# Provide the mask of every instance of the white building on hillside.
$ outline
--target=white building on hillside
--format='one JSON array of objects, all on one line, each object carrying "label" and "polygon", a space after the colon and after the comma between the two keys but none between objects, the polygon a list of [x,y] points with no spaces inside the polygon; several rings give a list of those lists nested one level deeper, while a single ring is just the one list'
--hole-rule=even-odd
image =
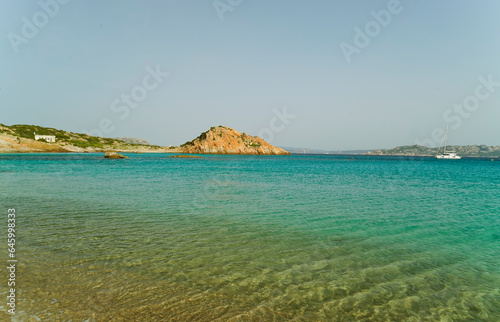
[{"label": "white building on hillside", "polygon": [[35,140],[45,139],[48,142],[54,142],[56,141],[56,137],[52,135],[35,135]]}]

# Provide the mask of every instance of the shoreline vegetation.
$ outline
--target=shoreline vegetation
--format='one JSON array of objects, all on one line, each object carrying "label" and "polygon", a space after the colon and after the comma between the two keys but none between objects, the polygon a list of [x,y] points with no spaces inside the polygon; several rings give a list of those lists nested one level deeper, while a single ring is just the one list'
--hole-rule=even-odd
[{"label": "shoreline vegetation", "polygon": [[[8,126],[0,123],[0,153],[45,153],[49,152],[60,153],[104,153],[109,152],[132,153],[175,153],[198,154],[238,154],[261,155],[290,155],[290,153],[281,148],[272,146],[264,140],[258,137],[239,132],[231,128],[220,125],[202,133],[196,138],[179,146],[166,146],[151,145],[145,140],[133,138],[104,138],[33,125],[24,125],[24,124]],[[430,157],[439,153],[439,147],[433,148],[417,145],[410,145],[397,147],[392,149],[379,149],[371,151],[354,151],[345,155],[383,156],[397,156]],[[462,157],[475,157],[500,159],[500,146],[472,145],[450,147],[448,147]],[[305,149],[289,148],[293,154],[339,154],[319,150],[315,151],[311,150],[306,153]],[[56,136],[56,142],[50,143],[43,139],[35,140],[35,134]]]}]

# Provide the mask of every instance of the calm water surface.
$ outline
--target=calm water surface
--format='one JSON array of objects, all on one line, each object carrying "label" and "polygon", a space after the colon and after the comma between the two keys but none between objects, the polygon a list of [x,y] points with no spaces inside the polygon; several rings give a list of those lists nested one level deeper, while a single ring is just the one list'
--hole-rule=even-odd
[{"label": "calm water surface", "polygon": [[[130,154],[127,160],[104,160],[101,154],[0,154],[0,206],[6,220],[7,208],[16,208],[18,273],[16,277],[17,313],[14,320],[107,321],[145,320],[198,321],[351,321],[355,320],[430,321],[500,321],[500,162],[477,160],[446,160],[375,157],[309,156],[226,156],[208,155],[201,159],[176,159],[164,154]],[[7,292],[7,272],[2,270],[0,290],[4,299]],[[0,320],[10,319],[3,299],[0,303]],[[6,246],[1,248],[0,256],[7,262]]]}]

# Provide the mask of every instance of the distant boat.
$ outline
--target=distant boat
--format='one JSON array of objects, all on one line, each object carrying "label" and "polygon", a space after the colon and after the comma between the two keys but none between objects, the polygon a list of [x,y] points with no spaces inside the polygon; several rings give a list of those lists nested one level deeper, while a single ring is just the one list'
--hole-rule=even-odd
[{"label": "distant boat", "polygon": [[[444,140],[443,154],[438,154],[434,157],[437,159],[461,159],[461,157],[457,155],[454,151],[446,151],[447,142],[448,126],[447,124],[446,132]],[[441,149],[441,145],[440,147],[439,151]]]}]

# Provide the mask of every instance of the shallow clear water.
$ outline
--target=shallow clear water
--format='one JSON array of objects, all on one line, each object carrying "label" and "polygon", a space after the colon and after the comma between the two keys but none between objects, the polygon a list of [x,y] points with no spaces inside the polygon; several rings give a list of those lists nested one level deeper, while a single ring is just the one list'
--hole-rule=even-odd
[{"label": "shallow clear water", "polygon": [[[37,319],[48,320],[200,320],[237,321],[292,320],[314,321],[391,320],[500,321],[500,162],[477,160],[445,160],[374,157],[302,156],[229,156],[207,155],[200,159],[180,159],[161,154],[129,154],[128,160],[104,160],[100,154],[0,155],[0,208],[6,219],[7,208],[16,208],[18,227],[17,320]],[[4,269],[0,285],[3,297],[7,292],[7,273]],[[8,317],[3,300],[0,304],[0,318]],[[7,260],[6,247],[1,247],[0,255]]]}]

